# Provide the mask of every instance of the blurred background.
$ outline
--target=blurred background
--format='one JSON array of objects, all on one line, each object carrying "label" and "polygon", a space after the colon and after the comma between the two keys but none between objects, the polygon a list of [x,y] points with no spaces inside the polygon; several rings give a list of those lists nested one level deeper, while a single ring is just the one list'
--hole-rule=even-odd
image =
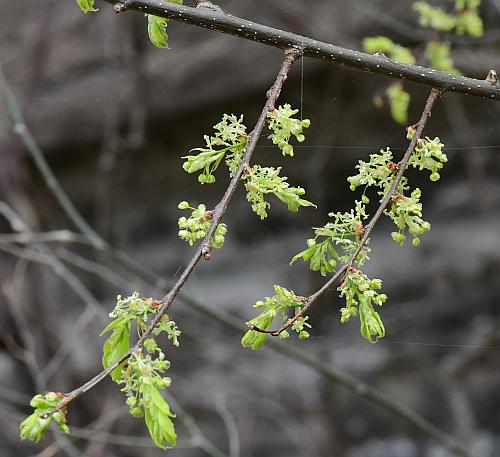
[{"label": "blurred background", "polygon": [[[178,201],[216,205],[228,183],[222,170],[215,185],[200,187],[195,176],[183,173],[181,156],[200,145],[224,113],[244,114],[249,131],[255,123],[282,59],[280,50],[174,22],[169,23],[170,50],[155,49],[149,42],[143,14],[131,12],[118,16],[102,1],[98,15],[82,15],[74,1],[1,0],[0,65],[30,131],[63,188],[91,227],[122,252],[73,243],[13,243],[8,233],[77,230],[50,192],[22,138],[14,132],[4,103],[0,113],[0,456],[159,456],[165,452],[154,448],[143,421],[130,416],[117,386],[107,379],[69,407],[70,438],[52,432],[38,445],[18,440],[18,423],[29,411],[28,400],[40,390],[71,391],[99,372],[103,338],[98,338],[118,295],[134,291],[160,298],[194,251],[177,237]],[[280,167],[293,185],[303,186],[318,208],[289,213],[280,201],[272,200],[269,218],[261,222],[247,203],[240,187],[224,219],[229,228],[224,248],[198,267],[185,287],[186,300],[177,300],[170,313],[183,331],[180,349],[167,349],[172,385],[167,391],[177,416],[178,448],[168,452],[176,456],[230,456],[441,457],[452,455],[440,443],[377,403],[363,398],[363,388],[353,392],[297,359],[267,348],[255,353],[240,346],[241,333],[206,313],[207,309],[234,315],[241,324],[254,315],[253,302],[273,293],[273,284],[280,284],[306,296],[319,288],[325,279],[299,262],[290,267],[290,258],[304,247],[312,229],[327,222],[329,212],[350,209],[353,199],[346,180],[359,160],[389,145],[400,158],[407,144],[404,129],[392,120],[387,106],[377,109],[371,100],[385,91],[391,80],[308,58],[294,66],[280,99],[301,108],[312,124],[294,158],[285,158],[263,137],[252,162]],[[364,269],[368,275],[382,279],[389,299],[381,311],[388,335],[375,346],[362,341],[357,321],[342,326],[339,321],[340,301],[334,288],[311,309],[312,338],[305,341],[288,340],[286,344],[376,388],[397,403],[409,407],[471,449],[475,457],[500,456],[499,322],[500,222],[500,103],[447,93],[435,109],[425,134],[442,138],[450,159],[438,183],[430,183],[425,175],[409,172],[410,184],[423,188],[424,218],[433,225],[419,247],[399,247],[390,239],[391,221],[382,221],[373,233],[372,259]],[[409,1],[263,0],[220,0],[220,6],[232,14],[357,50],[363,37],[381,34],[419,50],[435,33],[421,28]],[[486,31],[481,38],[454,38],[454,63],[465,75],[484,80],[491,67],[500,70],[500,0],[483,0],[481,12]],[[411,96],[410,123],[417,122],[429,89],[406,83]]]}]

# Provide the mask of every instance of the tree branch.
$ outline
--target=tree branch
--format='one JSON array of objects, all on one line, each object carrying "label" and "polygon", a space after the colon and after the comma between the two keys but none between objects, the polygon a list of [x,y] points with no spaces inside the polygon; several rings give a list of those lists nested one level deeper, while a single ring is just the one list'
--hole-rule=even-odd
[{"label": "tree branch", "polygon": [[432,109],[438,98],[442,95],[442,91],[433,88],[429,95],[420,119],[415,126],[415,133],[404,156],[398,165],[398,170],[396,175],[389,190],[382,200],[377,210],[367,226],[365,227],[363,235],[356,249],[348,261],[316,292],[308,297],[305,304],[295,316],[289,319],[279,329],[262,329],[254,325],[249,326],[250,329],[261,333],[268,333],[274,336],[278,336],[300,318],[304,316],[315,301],[324,293],[347,271],[352,268],[359,254],[368,241],[371,234],[375,226],[386,208],[396,194],[397,190],[408,164],[410,158],[422,134],[427,122],[431,115]]},{"label": "tree branch", "polygon": [[293,48],[300,50],[304,56],[313,58],[326,60],[342,65],[346,65],[361,70],[380,74],[397,79],[406,80],[451,92],[457,92],[500,101],[500,85],[492,82],[454,75],[422,66],[406,64],[394,61],[381,54],[372,55],[322,42],[303,36],[284,31],[240,18],[220,11],[182,6],[159,0],[102,0],[114,5],[116,12],[133,10],[158,16],[246,39],[282,49]]},{"label": "tree branch", "polygon": [[281,92],[282,87],[287,77],[290,68],[300,55],[299,51],[289,48],[285,53],[285,58],[275,81],[267,93],[267,100],[256,124],[250,136],[249,142],[238,169],[235,173],[224,195],[219,203],[214,209],[210,227],[204,239],[177,281],[163,298],[162,303],[156,316],[130,351],[125,354],[104,370],[80,387],[67,394],[62,402],[54,409],[42,415],[41,418],[47,418],[56,412],[64,408],[74,400],[92,388],[106,377],[117,367],[134,353],[139,350],[168,310],[192,272],[196,267],[202,256],[209,260],[212,237],[223,216],[245,170],[248,166],[261,134],[266,124],[268,112],[273,108]]}]

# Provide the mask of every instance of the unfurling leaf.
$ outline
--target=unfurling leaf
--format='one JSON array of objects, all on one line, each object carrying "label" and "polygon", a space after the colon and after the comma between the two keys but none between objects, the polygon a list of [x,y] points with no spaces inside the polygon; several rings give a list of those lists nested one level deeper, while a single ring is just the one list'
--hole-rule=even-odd
[{"label": "unfurling leaf", "polygon": [[166,30],[168,21],[166,18],[164,18],[148,14],[147,16],[148,22],[148,34],[151,41],[156,47],[163,48],[168,48],[168,35]]},{"label": "unfurling leaf", "polygon": [[160,448],[165,449],[175,447],[177,438],[174,425],[171,419],[176,417],[170,410],[169,406],[155,387],[145,384],[142,388],[143,399],[148,402],[149,406],[145,408],[144,413],[145,421],[151,436],[156,445]]},{"label": "unfurling leaf", "polygon": [[[103,354],[102,361],[104,368],[106,368],[111,365],[130,350],[130,334],[131,320],[126,316],[121,316],[113,321],[102,331],[101,335],[110,331],[114,332],[108,337],[103,346]],[[120,378],[122,373],[124,362],[111,372],[111,377],[116,383]]]},{"label": "unfurling leaf", "polygon": [[27,439],[33,441],[38,442],[43,438],[48,427],[53,419],[58,424],[61,431],[65,433],[69,433],[69,429],[67,425],[65,412],[64,408],[46,418],[42,418],[43,414],[53,410],[64,400],[64,394],[51,392],[41,395],[37,395],[31,400],[30,405],[35,409],[33,413],[20,423],[20,435],[21,439]]},{"label": "unfurling leaf", "polygon": [[76,0],[79,6],[83,13],[93,12],[97,12],[99,10],[94,8],[94,6],[95,0]]}]

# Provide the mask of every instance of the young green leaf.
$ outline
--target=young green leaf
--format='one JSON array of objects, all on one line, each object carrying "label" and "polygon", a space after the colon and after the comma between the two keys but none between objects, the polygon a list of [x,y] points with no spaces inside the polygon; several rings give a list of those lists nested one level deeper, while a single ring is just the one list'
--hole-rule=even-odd
[{"label": "young green leaf", "polygon": [[61,431],[65,433],[69,433],[69,429],[66,420],[65,411],[63,408],[45,419],[40,416],[55,409],[64,398],[64,394],[51,392],[41,395],[37,395],[31,400],[30,405],[35,409],[33,413],[20,423],[20,435],[21,439],[27,439],[33,441],[38,442],[43,438],[48,427],[53,420],[57,423]]},{"label": "young green leaf", "polygon": [[405,126],[408,122],[408,110],[410,102],[410,94],[403,89],[403,85],[400,83],[395,83],[390,85],[386,92],[389,101],[391,113],[392,118],[398,123]]},{"label": "young green leaf", "polygon": [[305,194],[305,190],[300,187],[291,187],[287,181],[288,178],[279,176],[281,168],[263,167],[255,165],[241,178],[245,180],[245,187],[247,191],[247,200],[251,205],[253,211],[262,219],[267,218],[267,210],[270,206],[265,197],[270,194],[273,194],[282,201],[287,204],[288,210],[296,212],[301,207],[317,207],[312,203],[300,197]]},{"label": "young green leaf", "polygon": [[240,161],[245,151],[248,141],[248,137],[246,133],[246,127],[243,123],[243,116],[238,117],[234,115],[223,114],[223,120],[214,126],[215,136],[204,135],[206,147],[192,149],[200,154],[181,157],[186,160],[183,165],[183,169],[188,173],[194,173],[203,170],[198,179],[201,184],[207,184],[215,182],[216,178],[214,173],[224,158],[230,172],[230,177],[232,177],[240,165]]},{"label": "young green leaf", "polygon": [[150,40],[156,47],[161,48],[168,48],[168,35],[166,30],[168,22],[168,19],[148,14],[147,14],[148,24],[148,33]]},{"label": "young green leaf", "polygon": [[94,6],[95,0],[76,0],[77,3],[83,13],[93,12],[97,12],[99,10],[94,8]]},{"label": "young green leaf", "polygon": [[[307,240],[308,248],[293,257],[291,263],[293,263],[300,258],[309,263],[311,271],[320,271],[323,276],[334,271],[338,263],[346,263],[357,248],[364,231],[363,221],[367,219],[367,216],[364,204],[359,201],[355,201],[355,208],[348,212],[344,212],[330,213],[329,216],[334,220],[321,227],[315,228],[315,237]],[[361,265],[367,260],[370,249],[366,243],[358,255],[357,259],[358,265]],[[318,238],[323,240],[318,242]]]},{"label": "young green leaf", "polygon": [[156,445],[160,448],[165,449],[175,447],[177,438],[174,425],[171,419],[176,417],[171,412],[169,406],[155,387],[145,384],[142,388],[143,398],[147,401],[149,406],[145,408],[144,413],[145,421],[151,436]]},{"label": "young green leaf", "polygon": [[[130,319],[126,316],[121,316],[110,323],[103,331],[101,335],[110,331],[113,333],[108,337],[103,346],[103,354],[102,361],[104,368],[106,368],[111,365],[130,350],[130,330],[131,324]],[[113,381],[117,381],[121,378],[124,362],[111,372],[111,377]]]}]

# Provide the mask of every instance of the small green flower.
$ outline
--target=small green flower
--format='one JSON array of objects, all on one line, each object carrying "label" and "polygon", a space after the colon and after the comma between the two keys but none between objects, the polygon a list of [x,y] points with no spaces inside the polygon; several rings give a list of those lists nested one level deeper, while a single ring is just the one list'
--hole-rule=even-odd
[{"label": "small green flower", "polygon": [[387,299],[386,294],[380,294],[376,291],[381,288],[382,281],[378,279],[371,280],[359,270],[352,268],[348,270],[341,285],[338,289],[340,292],[340,296],[346,298],[346,307],[341,309],[341,322],[346,323],[353,317],[359,314],[360,320],[360,331],[363,337],[371,343],[374,343],[385,335],[385,329],[379,314],[375,311],[373,305],[381,306]]},{"label": "small green flower", "polygon": [[305,199],[301,198],[305,193],[304,189],[300,187],[291,187],[287,181],[288,178],[279,176],[281,168],[263,167],[255,165],[242,177],[245,181],[245,187],[247,191],[247,200],[251,205],[253,211],[262,219],[267,217],[267,209],[271,206],[265,199],[266,195],[273,194],[283,202],[287,204],[288,210],[295,212],[301,207],[315,207],[317,206]]},{"label": "small green flower", "polygon": [[301,120],[293,118],[294,115],[298,113],[298,109],[292,109],[288,103],[284,105],[272,110],[268,112],[269,124],[269,128],[273,133],[269,137],[278,148],[282,150],[282,154],[292,156],[294,155],[294,150],[290,142],[291,137],[294,136],[299,143],[303,142],[306,138],[303,134],[303,130],[310,127],[310,120],[308,119]]},{"label": "small green flower", "polygon": [[202,172],[198,177],[200,184],[209,184],[215,182],[216,179],[214,173],[224,159],[229,169],[231,178],[238,168],[242,157],[247,146],[248,138],[246,131],[246,127],[243,123],[243,116],[238,117],[234,115],[223,114],[223,120],[214,126],[215,136],[203,136],[207,147],[196,148],[191,151],[199,152],[195,155],[189,155],[182,158],[186,160],[183,165],[183,169],[188,173]]},{"label": "small green flower", "polygon": [[[196,208],[191,207],[188,202],[184,201],[178,204],[178,208],[184,210],[192,210],[191,214],[189,218],[183,217],[179,218],[178,222],[179,230],[178,234],[180,238],[188,242],[190,246],[193,246],[195,242],[205,237],[211,225],[212,212],[207,211],[205,204],[201,204]],[[222,223],[218,225],[212,238],[212,246],[218,249],[223,247],[227,230],[226,224]]]},{"label": "small green flower", "polygon": [[[264,311],[246,324],[251,328],[245,334],[241,341],[242,346],[250,348],[255,351],[261,348],[269,334],[252,330],[252,326],[262,330],[271,330],[274,319],[278,317],[279,322],[283,323],[288,320],[288,310],[300,310],[305,304],[307,300],[303,297],[298,297],[294,292],[277,285],[274,286],[275,295],[272,297],[267,297],[263,300],[257,301],[254,307]],[[301,317],[296,320],[291,329],[296,332],[302,340],[310,335],[304,328],[311,328],[307,321],[308,317]],[[279,334],[281,339],[287,339],[289,335],[288,331],[284,331]]]}]

